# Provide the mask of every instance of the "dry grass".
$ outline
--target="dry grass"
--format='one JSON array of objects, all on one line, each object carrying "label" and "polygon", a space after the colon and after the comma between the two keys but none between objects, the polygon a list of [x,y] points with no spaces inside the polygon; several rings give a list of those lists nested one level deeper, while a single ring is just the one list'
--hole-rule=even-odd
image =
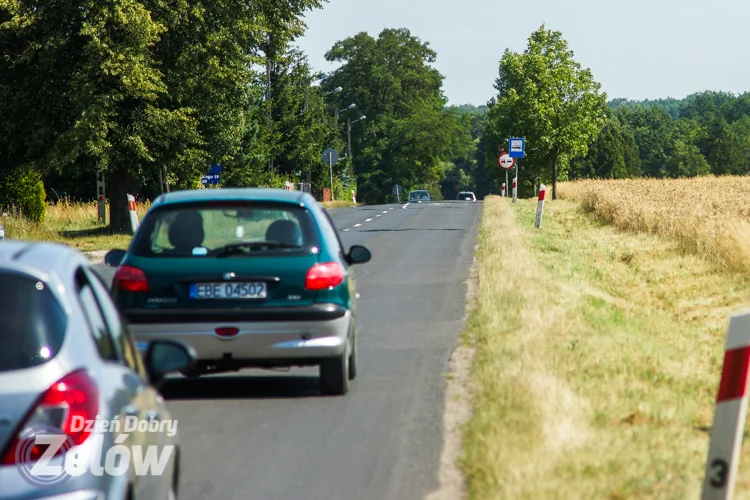
[{"label": "dry grass", "polygon": [[559,184],[560,198],[578,201],[584,209],[595,214],[603,221],[621,229],[667,236],[677,240],[683,250],[705,256],[709,256],[724,269],[750,273],[750,176],[738,177],[706,177],[673,180],[651,179],[616,180],[586,180]]},{"label": "dry grass", "polygon": [[[114,234],[108,230],[107,226],[98,221],[98,215],[97,203],[69,203],[62,201],[53,205],[48,205],[44,220],[38,224],[30,222],[26,219],[13,213],[2,214],[0,221],[4,226],[7,239],[42,241],[55,241],[64,243],[83,251],[104,250],[114,248],[126,248],[131,238],[125,234]],[[139,203],[137,206],[140,219],[145,213],[150,204]],[[109,217],[109,208],[107,204],[107,221]]]},{"label": "dry grass", "polygon": [[340,200],[335,201],[321,202],[321,204],[325,209],[338,208],[354,207],[362,205],[361,203],[355,203],[350,201]]},{"label": "dry grass", "polygon": [[[685,252],[675,240],[619,231],[583,213],[575,202],[560,200],[546,203],[543,230],[533,229],[535,200],[520,200],[515,205],[497,197],[487,197],[480,231],[478,303],[467,324],[475,340],[474,391],[474,415],[466,429],[463,465],[472,499],[699,498],[720,370],[728,316],[750,306],[750,276],[719,271],[712,262]],[[741,466],[736,498],[750,498],[750,474]],[[750,463],[750,447],[745,447],[741,463]]]},{"label": "dry grass", "polygon": [[[131,238],[128,234],[114,234],[108,229],[106,224],[101,224],[98,220],[98,212],[97,203],[69,203],[61,200],[58,204],[48,205],[44,220],[38,224],[32,223],[13,212],[4,214],[0,218],[0,224],[3,224],[8,239],[39,241],[51,241],[62,242],[80,250],[88,252],[116,248],[127,248]],[[352,202],[339,201],[321,203],[325,209],[355,206]],[[147,202],[136,205],[140,220],[151,204]],[[109,220],[109,205],[107,205],[107,220]]]}]

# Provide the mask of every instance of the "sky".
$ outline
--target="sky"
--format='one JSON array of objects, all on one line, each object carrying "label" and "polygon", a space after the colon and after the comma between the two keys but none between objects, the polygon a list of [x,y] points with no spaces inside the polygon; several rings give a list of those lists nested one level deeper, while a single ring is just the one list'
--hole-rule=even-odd
[{"label": "sky", "polygon": [[329,0],[322,9],[307,13],[305,19],[308,29],[305,36],[295,41],[295,45],[304,51],[313,67],[324,72],[338,67],[326,61],[324,55],[335,43],[363,31],[375,37],[385,28],[406,28],[438,53],[434,66],[444,75],[444,91],[451,104],[484,105],[495,93],[493,85],[497,76],[499,60],[506,49],[522,53],[531,33],[544,24],[550,29],[562,32],[579,63],[590,69],[609,99],[623,97],[636,100],[672,97],[679,98],[704,90],[735,92],[750,91],[750,29],[746,26],[750,15],[750,0],[526,0],[514,2],[506,0]]}]

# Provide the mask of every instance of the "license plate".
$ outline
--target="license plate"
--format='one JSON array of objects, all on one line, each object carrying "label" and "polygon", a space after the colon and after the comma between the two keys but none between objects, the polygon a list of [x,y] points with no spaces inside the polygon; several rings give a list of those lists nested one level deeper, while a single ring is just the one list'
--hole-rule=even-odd
[{"label": "license plate", "polygon": [[195,283],[190,285],[190,299],[261,299],[267,297],[266,283]]}]

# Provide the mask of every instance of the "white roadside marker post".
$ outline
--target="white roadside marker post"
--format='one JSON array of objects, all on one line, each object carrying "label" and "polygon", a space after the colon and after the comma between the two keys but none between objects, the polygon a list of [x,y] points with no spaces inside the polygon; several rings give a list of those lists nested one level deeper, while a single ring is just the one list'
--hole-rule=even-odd
[{"label": "white roadside marker post", "polygon": [[517,177],[515,177],[513,178],[512,187],[512,192],[513,202],[514,204],[517,200]]},{"label": "white roadside marker post", "polygon": [[748,405],[748,370],[750,366],[750,312],[733,315],[730,319],[725,348],[725,354],[717,398],[705,471],[702,496],[703,500],[733,499]]},{"label": "white roadside marker post", "polygon": [[130,219],[132,231],[134,235],[139,226],[139,222],[138,218],[136,200],[133,195],[127,194],[128,206],[129,215]]},{"label": "white roadside marker post", "polygon": [[546,186],[542,183],[539,188],[538,197],[538,203],[537,207],[535,224],[535,228],[539,229],[541,226],[543,211],[544,202],[546,190]]},{"label": "white roadside marker post", "polygon": [[506,185],[507,184],[503,183],[501,193],[502,197],[505,197],[506,195]]}]

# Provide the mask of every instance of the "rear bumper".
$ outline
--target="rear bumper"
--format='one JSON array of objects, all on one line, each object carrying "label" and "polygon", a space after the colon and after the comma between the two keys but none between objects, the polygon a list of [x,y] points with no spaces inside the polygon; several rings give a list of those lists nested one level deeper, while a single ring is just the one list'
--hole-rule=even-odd
[{"label": "rear bumper", "polygon": [[[125,311],[125,316],[129,321],[129,328],[139,343],[146,343],[161,339],[174,340],[190,345],[195,349],[199,362],[213,361],[230,365],[234,364],[246,366],[276,366],[298,364],[315,364],[323,359],[341,355],[346,350],[352,319],[351,311],[339,305],[327,304],[295,309],[256,311],[204,311],[202,316],[200,310],[168,312],[162,310],[158,316],[149,310],[147,315]],[[221,337],[214,332],[221,327],[233,327],[240,330],[233,337]]]},{"label": "rear bumper", "polygon": [[131,326],[197,322],[206,323],[249,322],[307,322],[335,320],[344,317],[349,310],[345,307],[335,304],[316,304],[310,306],[250,309],[138,309],[124,309],[123,315]]}]

